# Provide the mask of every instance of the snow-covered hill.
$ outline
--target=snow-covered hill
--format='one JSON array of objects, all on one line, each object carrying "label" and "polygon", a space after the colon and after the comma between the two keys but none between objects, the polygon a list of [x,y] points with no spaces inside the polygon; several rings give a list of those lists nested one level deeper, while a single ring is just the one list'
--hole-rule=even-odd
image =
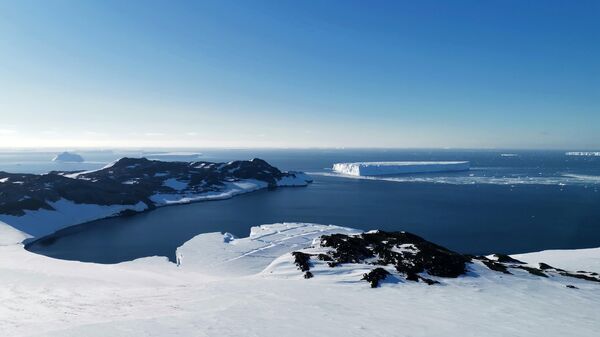
[{"label": "snow-covered hill", "polygon": [[[178,249],[179,267],[162,257],[152,257],[114,265],[103,265],[57,260],[27,252],[19,243],[0,247],[0,330],[3,336],[117,337],[156,336],[390,336],[596,336],[600,328],[600,283],[551,273],[545,278],[521,269],[510,269],[511,274],[494,271],[478,260],[466,264],[467,273],[455,278],[435,277],[441,283],[433,285],[405,280],[397,274],[387,278],[375,289],[360,278],[375,266],[366,263],[344,263],[334,267],[319,259],[310,259],[311,279],[305,279],[291,252],[332,253],[336,248],[321,245],[322,237],[337,233],[349,237],[360,232],[344,227],[289,223],[255,227],[248,238],[235,239],[229,234],[212,233],[197,236]],[[598,273],[600,249],[542,252],[514,256],[532,268],[543,262],[565,270],[582,269]],[[414,252],[413,247],[394,245],[394,252]]]}]

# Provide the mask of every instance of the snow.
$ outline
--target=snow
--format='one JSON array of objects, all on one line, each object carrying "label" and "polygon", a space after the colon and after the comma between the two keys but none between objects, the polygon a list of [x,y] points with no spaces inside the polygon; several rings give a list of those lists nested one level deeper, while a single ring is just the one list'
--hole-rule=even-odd
[{"label": "snow", "polygon": [[335,163],[333,166],[333,171],[346,175],[357,176],[370,176],[387,175],[400,174],[423,173],[439,172],[458,171],[464,171],[469,170],[469,161],[439,161],[435,162],[399,161],[397,162],[367,162],[345,163]]},{"label": "snow", "polygon": [[[185,243],[177,252],[182,255],[180,268],[161,257],[151,257],[114,265],[104,265],[58,260],[28,252],[20,245],[0,246],[0,328],[3,336],[87,337],[190,336],[346,336],[474,336],[560,336],[593,337],[600,329],[600,285],[582,280],[557,277],[547,279],[533,276],[525,272],[509,275],[493,272],[479,264],[472,265],[469,275],[455,279],[444,279],[441,285],[430,286],[420,283],[386,280],[379,289],[371,289],[366,282],[358,280],[365,267],[357,265],[329,268],[320,261],[313,262],[314,278],[306,281],[293,264],[289,251],[300,249],[324,233],[355,230],[341,227],[306,224],[276,224],[253,228],[249,238],[235,239],[219,233],[203,234]],[[591,261],[600,257],[598,249],[555,252],[556,258],[572,255],[555,266],[574,270],[576,258]],[[532,260],[546,259],[548,252],[524,254]],[[573,284],[580,289],[567,289],[565,284]]]},{"label": "snow", "polygon": [[8,225],[0,221],[0,246],[13,245],[21,243],[25,240],[31,237],[31,236]]},{"label": "snow", "polygon": [[217,200],[229,199],[237,195],[251,192],[266,188],[269,186],[266,182],[252,179],[247,179],[234,182],[225,182],[222,190],[199,193],[158,193],[150,197],[150,200],[160,206],[178,204],[184,204],[193,202]]},{"label": "snow", "polygon": [[149,207],[144,203],[140,202],[134,205],[108,205],[86,204],[78,204],[66,199],[61,199],[55,202],[47,202],[54,210],[43,209],[35,210],[25,210],[25,215],[19,216],[0,214],[0,220],[34,237],[38,237],[52,233],[60,229],[79,224],[116,215],[123,211],[127,210],[142,211]]},{"label": "snow", "polygon": [[165,186],[177,191],[185,190],[188,186],[188,182],[181,181],[174,178],[169,178],[171,179],[167,179],[163,182],[163,186]]},{"label": "snow", "polygon": [[61,162],[82,162],[84,161],[83,157],[77,154],[68,152],[63,152],[61,153],[56,155],[52,160],[52,161]]},{"label": "snow", "polygon": [[566,266],[573,271],[581,270],[600,273],[600,248],[592,248],[590,249],[566,250],[548,250],[534,253],[516,254],[511,256],[517,259],[523,261],[535,266],[540,262],[546,263],[554,267]]}]

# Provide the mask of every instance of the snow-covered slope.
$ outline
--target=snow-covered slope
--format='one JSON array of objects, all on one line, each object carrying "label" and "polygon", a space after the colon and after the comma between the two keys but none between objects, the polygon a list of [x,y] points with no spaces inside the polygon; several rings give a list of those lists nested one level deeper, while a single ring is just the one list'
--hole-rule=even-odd
[{"label": "snow-covered slope", "polygon": [[469,161],[422,162],[399,161],[397,162],[367,162],[345,163],[335,163],[333,166],[333,171],[343,174],[355,176],[366,176],[389,175],[400,174],[423,173],[439,172],[458,171],[462,171],[469,170]]},{"label": "snow-covered slope", "polygon": [[3,222],[0,222],[0,246],[14,245],[18,244],[31,237],[31,236],[18,230],[13,227],[8,225]]},{"label": "snow-covered slope", "polygon": [[[600,287],[598,283],[559,276],[541,277],[516,270],[510,275],[490,270],[481,263],[470,264],[468,274],[455,278],[443,278],[441,284],[429,286],[421,282],[410,282],[397,278],[386,279],[379,288],[373,289],[359,277],[373,266],[347,264],[330,269],[322,260],[311,261],[314,278],[304,279],[290,252],[323,248],[308,248],[318,236],[339,232],[347,235],[357,231],[339,227],[304,224],[277,224],[253,228],[249,238],[236,239],[224,234],[203,234],[188,242],[178,250],[181,260],[179,268],[164,258],[154,257],[113,265],[103,265],[57,260],[27,252],[21,245],[0,246],[0,331],[2,336],[104,337],[171,336],[357,336],[546,336],[593,337],[600,329]],[[598,250],[565,251],[589,262],[600,259]],[[518,257],[531,263],[545,260],[547,252],[524,254]],[[572,269],[576,266],[556,264],[557,268]],[[567,283],[579,289],[566,288]],[[407,245],[400,250],[412,250]]]}]

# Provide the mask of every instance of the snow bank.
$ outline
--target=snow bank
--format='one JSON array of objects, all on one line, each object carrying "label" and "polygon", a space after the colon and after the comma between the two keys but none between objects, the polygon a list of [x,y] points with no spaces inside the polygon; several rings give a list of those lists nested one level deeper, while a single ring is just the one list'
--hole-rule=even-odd
[{"label": "snow bank", "polygon": [[533,265],[543,262],[556,267],[563,268],[567,268],[571,270],[583,270],[593,272],[600,273],[600,248],[592,248],[590,249],[564,250],[547,250],[538,252],[512,255],[516,259],[527,262]]},{"label": "snow bank", "polygon": [[330,225],[323,225],[300,223],[282,223],[252,227],[249,237],[237,239],[228,234],[215,233],[201,234],[193,238],[177,249],[176,255],[180,265],[185,269],[211,274],[228,275],[249,275],[259,273],[278,257],[294,250],[310,246],[315,238],[325,234],[342,233],[347,234],[358,233],[362,231],[348,228]]},{"label": "snow bank", "polygon": [[458,171],[462,171],[469,170],[470,165],[468,161],[425,162],[417,162],[406,161],[402,162],[367,162],[345,163],[337,163],[333,165],[333,171],[343,174],[355,176],[366,176],[389,175],[400,174],[423,173],[439,172]]},{"label": "snow bank", "polygon": [[43,209],[35,210],[26,210],[25,215],[19,216],[0,214],[0,220],[34,237],[38,237],[52,233],[60,229],[79,224],[91,221],[116,215],[126,210],[141,211],[145,210],[149,207],[144,203],[140,202],[134,205],[109,205],[85,204],[78,204],[66,199],[61,199],[55,202],[47,202],[54,210]]},{"label": "snow bank", "polygon": [[226,182],[221,190],[201,193],[159,193],[152,196],[149,198],[158,206],[180,204],[184,204],[193,202],[217,200],[229,199],[237,195],[251,192],[267,188],[268,184],[263,181],[250,179],[233,182]]},{"label": "snow bank", "polygon": [[5,223],[0,221],[0,246],[13,245],[21,243],[25,240],[31,237],[31,236],[18,230],[13,227],[8,225]]}]

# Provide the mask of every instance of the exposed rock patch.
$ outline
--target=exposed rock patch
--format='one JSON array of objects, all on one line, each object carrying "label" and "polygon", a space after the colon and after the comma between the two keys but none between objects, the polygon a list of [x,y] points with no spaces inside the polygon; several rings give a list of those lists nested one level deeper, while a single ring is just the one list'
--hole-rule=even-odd
[{"label": "exposed rock patch", "polygon": [[430,285],[439,284],[442,278],[455,278],[466,274],[471,264],[478,263],[493,271],[514,276],[521,270],[535,276],[546,278],[565,276],[593,282],[600,282],[600,278],[597,273],[584,271],[570,272],[543,263],[539,264],[540,268],[536,268],[504,254],[495,254],[489,257],[464,255],[450,250],[410,233],[402,232],[369,231],[365,233],[352,235],[344,234],[323,235],[313,243],[313,247],[306,250],[293,252],[294,262],[300,271],[305,273],[304,278],[311,278],[316,275],[311,270],[311,257],[324,262],[331,268],[354,264],[373,266],[370,272],[364,273],[361,280],[367,281],[374,288],[379,286],[381,282],[392,274],[407,281],[420,282]]}]

